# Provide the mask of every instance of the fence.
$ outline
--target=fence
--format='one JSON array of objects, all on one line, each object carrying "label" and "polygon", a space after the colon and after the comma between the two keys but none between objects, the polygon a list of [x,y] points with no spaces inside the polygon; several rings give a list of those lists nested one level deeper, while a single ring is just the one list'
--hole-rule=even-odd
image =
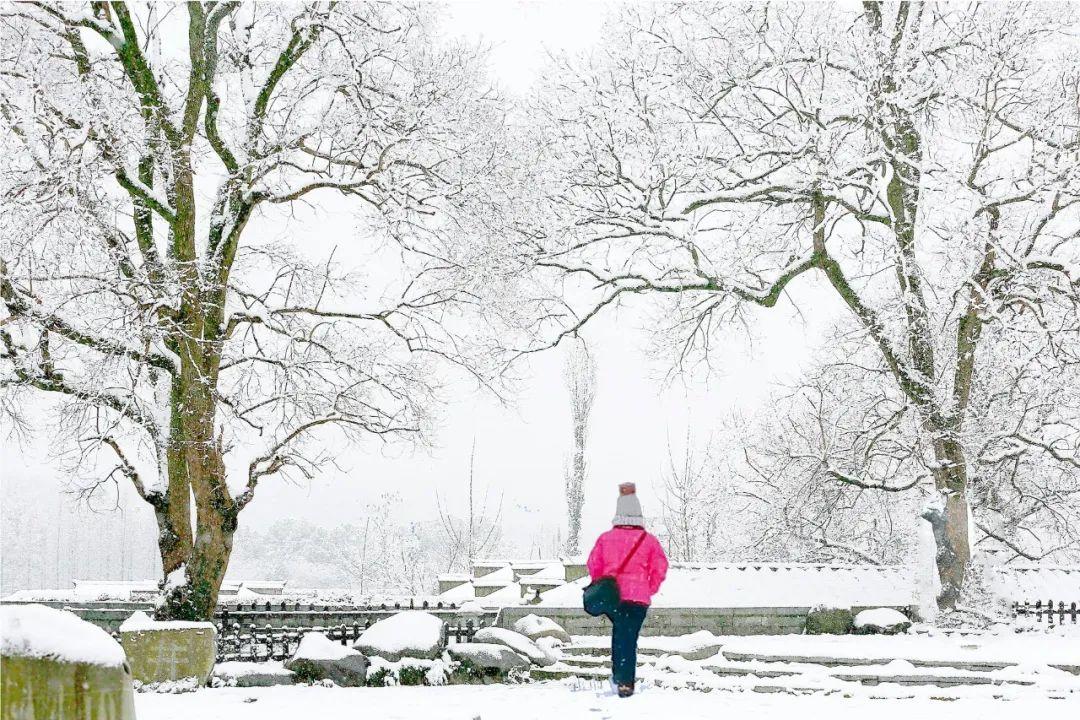
[{"label": "fence", "polygon": [[1067,617],[1071,619],[1071,623],[1076,623],[1080,611],[1078,611],[1077,602],[1073,602],[1067,607],[1063,601],[1058,601],[1056,610],[1051,599],[1044,604],[1041,600],[1034,603],[1027,602],[1021,603],[1017,602],[1013,603],[1013,618],[1032,618],[1038,623],[1046,622],[1050,625],[1055,625],[1055,619],[1059,625],[1064,623]]},{"label": "fence", "polygon": [[[303,636],[309,632],[321,632],[333,641],[346,645],[356,641],[364,631],[373,624],[369,617],[364,622],[328,627],[313,626],[309,627],[280,627],[248,625],[246,628],[239,623],[218,622],[217,662],[234,661],[263,662],[273,660],[285,661],[294,654]],[[482,618],[477,623],[470,619],[464,622],[443,623],[443,639],[447,644],[452,638],[456,643],[471,642],[476,632],[486,624]]]}]

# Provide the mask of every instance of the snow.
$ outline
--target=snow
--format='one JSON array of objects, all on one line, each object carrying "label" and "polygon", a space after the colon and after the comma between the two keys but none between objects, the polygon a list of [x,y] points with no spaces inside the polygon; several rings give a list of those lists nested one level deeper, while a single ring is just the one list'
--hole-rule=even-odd
[{"label": "snow", "polygon": [[50,608],[40,605],[0,606],[0,654],[7,656],[54,659],[62,662],[83,663],[113,667],[122,665],[127,659],[124,650],[107,632],[67,611]]},{"label": "snow", "polygon": [[123,622],[119,628],[120,632],[136,632],[181,629],[214,629],[214,625],[206,621],[162,621],[154,620],[143,611],[136,611]]},{"label": "snow", "polygon": [[361,645],[373,647],[387,654],[396,654],[422,648],[428,648],[438,643],[442,633],[443,622],[437,617],[428,613],[419,611],[405,611],[379,621],[363,632],[357,642]]},{"label": "snow", "polygon": [[331,640],[321,633],[315,632],[308,632],[302,638],[297,649],[294,654],[292,659],[317,660],[339,660],[351,656],[360,654],[359,651]]},{"label": "snow", "polygon": [[[523,600],[521,596],[521,586],[517,583],[511,583],[485,596],[475,598],[478,603],[484,607],[489,608],[495,608],[522,604]],[[480,580],[475,585],[480,586]]]},{"label": "snow", "polygon": [[908,618],[901,613],[891,608],[877,608],[860,611],[854,618],[854,627],[860,629],[869,626],[881,628],[886,628],[910,622]]},{"label": "snow", "polygon": [[1031,602],[1041,600],[1045,603],[1051,599],[1056,603],[1063,600],[1067,605],[1073,601],[1080,601],[1080,567],[1068,567],[1044,565],[1040,566],[1000,566],[992,568],[990,575],[991,587],[994,593],[1008,601]]},{"label": "snow", "polygon": [[[832,607],[855,607],[878,606],[905,607],[918,604],[910,569],[896,566],[849,566],[802,564],[724,564],[708,565],[673,563],[665,581],[652,603],[654,607],[812,607],[820,604]],[[590,581],[586,577],[542,593],[540,605],[548,607],[580,607],[582,590]]]},{"label": "snow", "polygon": [[832,720],[864,720],[870,714],[877,720],[953,720],[957,718],[978,718],[982,720],[1015,720],[1019,712],[1045,720],[1055,720],[1076,717],[1076,699],[1052,700],[1024,689],[1017,689],[1014,702],[991,699],[989,695],[956,693],[961,698],[950,703],[932,699],[941,689],[911,693],[911,689],[861,688],[828,696],[730,691],[708,693],[648,686],[645,682],[634,697],[623,700],[612,695],[603,682],[569,681],[509,685],[448,685],[439,687],[331,688],[316,686],[205,689],[182,695],[136,695],[137,717],[159,720],[294,720],[298,718],[343,719],[361,716],[389,720],[495,720],[512,717],[516,720],[615,718],[619,720],[655,720],[659,718],[702,720],[721,716],[752,717],[756,720],[791,720],[795,718],[828,718]]},{"label": "snow", "polygon": [[[965,662],[1003,662],[1080,665],[1080,640],[1074,631],[1063,629],[1057,633],[1016,633],[1010,630],[999,633],[946,634],[942,631],[919,632],[912,630],[903,635],[778,635],[732,636],[724,638],[723,651],[769,655],[818,656],[867,659],[954,660]],[[642,647],[648,647],[650,638],[642,638]]]},{"label": "snow", "polygon": [[286,669],[280,661],[251,662],[245,661],[227,661],[214,664],[214,675],[218,677],[239,677],[255,675],[277,675],[288,677],[293,675],[292,671]]}]

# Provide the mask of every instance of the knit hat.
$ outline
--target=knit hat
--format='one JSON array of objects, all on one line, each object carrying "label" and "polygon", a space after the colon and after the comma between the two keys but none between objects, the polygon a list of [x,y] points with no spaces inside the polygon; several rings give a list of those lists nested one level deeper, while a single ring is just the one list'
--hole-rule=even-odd
[{"label": "knit hat", "polygon": [[619,484],[619,496],[617,500],[615,516],[612,521],[612,525],[630,525],[644,528],[645,523],[640,503],[636,495],[636,487],[633,482]]}]

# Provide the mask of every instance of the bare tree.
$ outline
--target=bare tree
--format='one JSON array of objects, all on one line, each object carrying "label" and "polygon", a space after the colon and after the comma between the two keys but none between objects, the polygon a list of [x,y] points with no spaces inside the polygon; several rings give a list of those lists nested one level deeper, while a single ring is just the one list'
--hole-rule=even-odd
[{"label": "bare tree", "polygon": [[[49,431],[80,450],[85,468],[109,457],[113,468],[101,482],[130,482],[156,513],[167,592],[160,617],[205,619],[213,613],[240,514],[268,476],[308,477],[332,457],[319,442],[421,436],[437,399],[437,367],[462,366],[485,384],[490,353],[467,341],[462,313],[482,313],[477,293],[501,279],[499,264],[487,264],[481,187],[489,184],[501,109],[481,84],[482,58],[464,46],[439,46],[428,9],[375,3],[248,4],[235,2],[191,3],[181,6],[37,2],[0,8],[0,300],[0,364],[6,409],[19,411],[28,390],[62,397],[61,415]],[[379,280],[343,271],[330,257],[307,258],[305,250],[277,243],[268,231],[311,203],[334,201],[356,210],[359,230],[339,242],[363,244]]]},{"label": "bare tree", "polygon": [[[987,442],[1054,463],[1073,480],[1078,453],[1077,418],[1056,402],[1023,416],[1022,427],[985,437],[979,424],[1009,385],[996,363],[1011,356],[1013,374],[1031,380],[1075,373],[1080,301],[1080,196],[1078,62],[1066,32],[1076,13],[1071,5],[964,6],[868,2],[860,10],[834,5],[723,6],[711,4],[624,8],[603,50],[555,69],[532,111],[530,164],[549,170],[520,188],[535,218],[519,230],[541,266],[561,275],[592,300],[544,318],[557,340],[576,332],[601,310],[631,296],[652,296],[663,304],[658,325],[681,366],[693,358],[708,360],[710,346],[733,321],[752,322],[751,310],[774,307],[803,276],[822,282],[850,314],[852,333],[869,352],[860,363],[883,397],[898,396],[918,440],[910,476],[885,482],[864,467],[826,468],[829,478],[857,489],[886,492],[896,486],[926,486],[937,498],[922,511],[935,530],[941,607],[952,607],[960,593],[972,549],[972,497],[1009,480],[999,467],[988,473],[976,459]],[[1024,533],[1013,538],[978,519],[979,527],[1021,548]],[[1007,468],[1004,455],[987,454]],[[1052,504],[1034,513],[1054,515]]]},{"label": "bare tree", "polygon": [[473,562],[496,549],[501,539],[501,527],[500,523],[503,499],[502,495],[493,510],[488,507],[490,488],[485,488],[482,498],[477,498],[475,483],[475,456],[476,444],[474,439],[471,446],[465,498],[465,517],[455,516],[446,509],[436,490],[436,502],[448,550],[447,569],[458,567],[467,571],[471,570]]},{"label": "bare tree", "polygon": [[688,427],[681,462],[677,461],[669,439],[668,446],[668,470],[664,475],[664,493],[660,498],[667,551],[671,559],[686,562],[716,559],[721,553],[721,523],[732,520],[729,506],[724,500],[725,484],[720,476],[721,469],[712,452],[706,451],[704,458],[700,457],[692,443],[691,434]]},{"label": "bare tree", "polygon": [[571,422],[573,447],[564,472],[567,509],[567,535],[564,551],[571,556],[580,553],[581,514],[584,503],[584,486],[587,472],[586,453],[589,420],[596,392],[596,366],[583,340],[579,338],[567,347],[563,369],[563,376],[570,398]]}]

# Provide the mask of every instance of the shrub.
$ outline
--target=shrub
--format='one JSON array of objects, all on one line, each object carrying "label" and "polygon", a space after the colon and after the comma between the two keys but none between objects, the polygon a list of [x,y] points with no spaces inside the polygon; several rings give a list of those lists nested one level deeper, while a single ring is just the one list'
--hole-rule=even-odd
[{"label": "shrub", "polygon": [[847,634],[851,632],[854,624],[854,618],[852,613],[849,609],[839,608],[828,608],[819,606],[814,608],[808,613],[806,623],[806,634]]}]

